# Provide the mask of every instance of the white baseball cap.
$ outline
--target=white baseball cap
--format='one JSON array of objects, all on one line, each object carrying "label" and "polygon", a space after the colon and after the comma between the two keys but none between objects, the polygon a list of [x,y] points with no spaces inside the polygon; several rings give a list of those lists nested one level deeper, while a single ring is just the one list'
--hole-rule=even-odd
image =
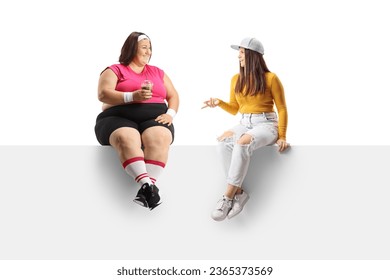
[{"label": "white baseball cap", "polygon": [[261,42],[255,38],[247,37],[241,41],[240,45],[231,45],[232,48],[236,50],[237,50],[241,47],[247,49],[252,50],[264,55],[264,48]]}]

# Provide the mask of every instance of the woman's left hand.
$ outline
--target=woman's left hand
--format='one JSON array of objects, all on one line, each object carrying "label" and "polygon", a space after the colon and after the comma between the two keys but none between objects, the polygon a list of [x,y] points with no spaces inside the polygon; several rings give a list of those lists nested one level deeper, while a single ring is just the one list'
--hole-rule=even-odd
[{"label": "woman's left hand", "polygon": [[167,124],[169,127],[172,123],[173,119],[173,117],[167,114],[163,114],[159,116],[155,119],[158,123]]},{"label": "woman's left hand", "polygon": [[284,151],[290,147],[290,144],[285,141],[287,140],[282,139],[278,139],[276,143],[279,147],[279,152],[283,152]]}]

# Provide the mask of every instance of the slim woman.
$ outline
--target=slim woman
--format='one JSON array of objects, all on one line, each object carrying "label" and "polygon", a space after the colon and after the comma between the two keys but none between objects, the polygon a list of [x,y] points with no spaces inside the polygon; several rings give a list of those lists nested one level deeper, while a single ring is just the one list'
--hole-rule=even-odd
[{"label": "slim woman", "polygon": [[[204,107],[219,107],[229,113],[234,115],[239,112],[242,116],[239,124],[224,132],[218,139],[218,149],[222,157],[227,177],[227,186],[224,194],[211,214],[212,218],[217,221],[223,221],[226,217],[232,218],[239,214],[250,197],[243,189],[242,185],[248,170],[251,156],[256,149],[276,143],[279,147],[279,152],[283,152],[289,146],[286,140],[286,135],[288,115],[283,87],[281,82],[275,73],[270,72],[263,57],[264,53],[263,45],[255,38],[244,38],[240,45],[231,45],[232,48],[238,50],[239,73],[233,76],[231,80],[230,101],[225,102],[217,98],[212,98],[204,102]],[[277,113],[273,110],[276,105]]]}]

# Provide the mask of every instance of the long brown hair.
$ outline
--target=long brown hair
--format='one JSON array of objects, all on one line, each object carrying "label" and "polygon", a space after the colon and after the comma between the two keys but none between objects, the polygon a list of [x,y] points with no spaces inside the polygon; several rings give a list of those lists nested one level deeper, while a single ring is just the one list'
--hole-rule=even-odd
[{"label": "long brown hair", "polygon": [[245,48],[245,67],[240,67],[240,73],[235,88],[235,93],[237,94],[241,93],[245,96],[249,94],[250,95],[256,95],[260,93],[265,93],[266,88],[266,84],[265,73],[270,72],[266,64],[262,54]]},{"label": "long brown hair", "polygon": [[[122,47],[120,56],[119,57],[119,62],[124,65],[129,65],[132,60],[133,60],[137,53],[138,47],[138,37],[141,35],[147,35],[141,32],[132,32],[128,37],[124,43]],[[150,41],[150,46],[152,50],[152,47],[151,43]]]}]

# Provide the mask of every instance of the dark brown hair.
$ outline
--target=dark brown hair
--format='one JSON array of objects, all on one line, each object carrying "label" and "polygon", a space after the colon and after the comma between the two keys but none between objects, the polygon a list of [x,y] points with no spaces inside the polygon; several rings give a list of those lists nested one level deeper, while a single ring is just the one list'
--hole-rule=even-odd
[{"label": "dark brown hair", "polygon": [[235,88],[235,94],[241,93],[245,96],[249,94],[250,95],[256,95],[260,93],[265,93],[266,88],[266,84],[265,73],[270,72],[266,64],[262,54],[245,48],[245,67],[240,67],[240,73]]},{"label": "dark brown hair", "polygon": [[[133,60],[137,53],[138,47],[138,37],[141,35],[147,35],[141,32],[132,32],[128,37],[124,43],[122,47],[120,56],[119,57],[119,62],[124,65],[129,65],[132,60]],[[151,43],[150,41],[150,46],[152,50],[152,47]]]}]

